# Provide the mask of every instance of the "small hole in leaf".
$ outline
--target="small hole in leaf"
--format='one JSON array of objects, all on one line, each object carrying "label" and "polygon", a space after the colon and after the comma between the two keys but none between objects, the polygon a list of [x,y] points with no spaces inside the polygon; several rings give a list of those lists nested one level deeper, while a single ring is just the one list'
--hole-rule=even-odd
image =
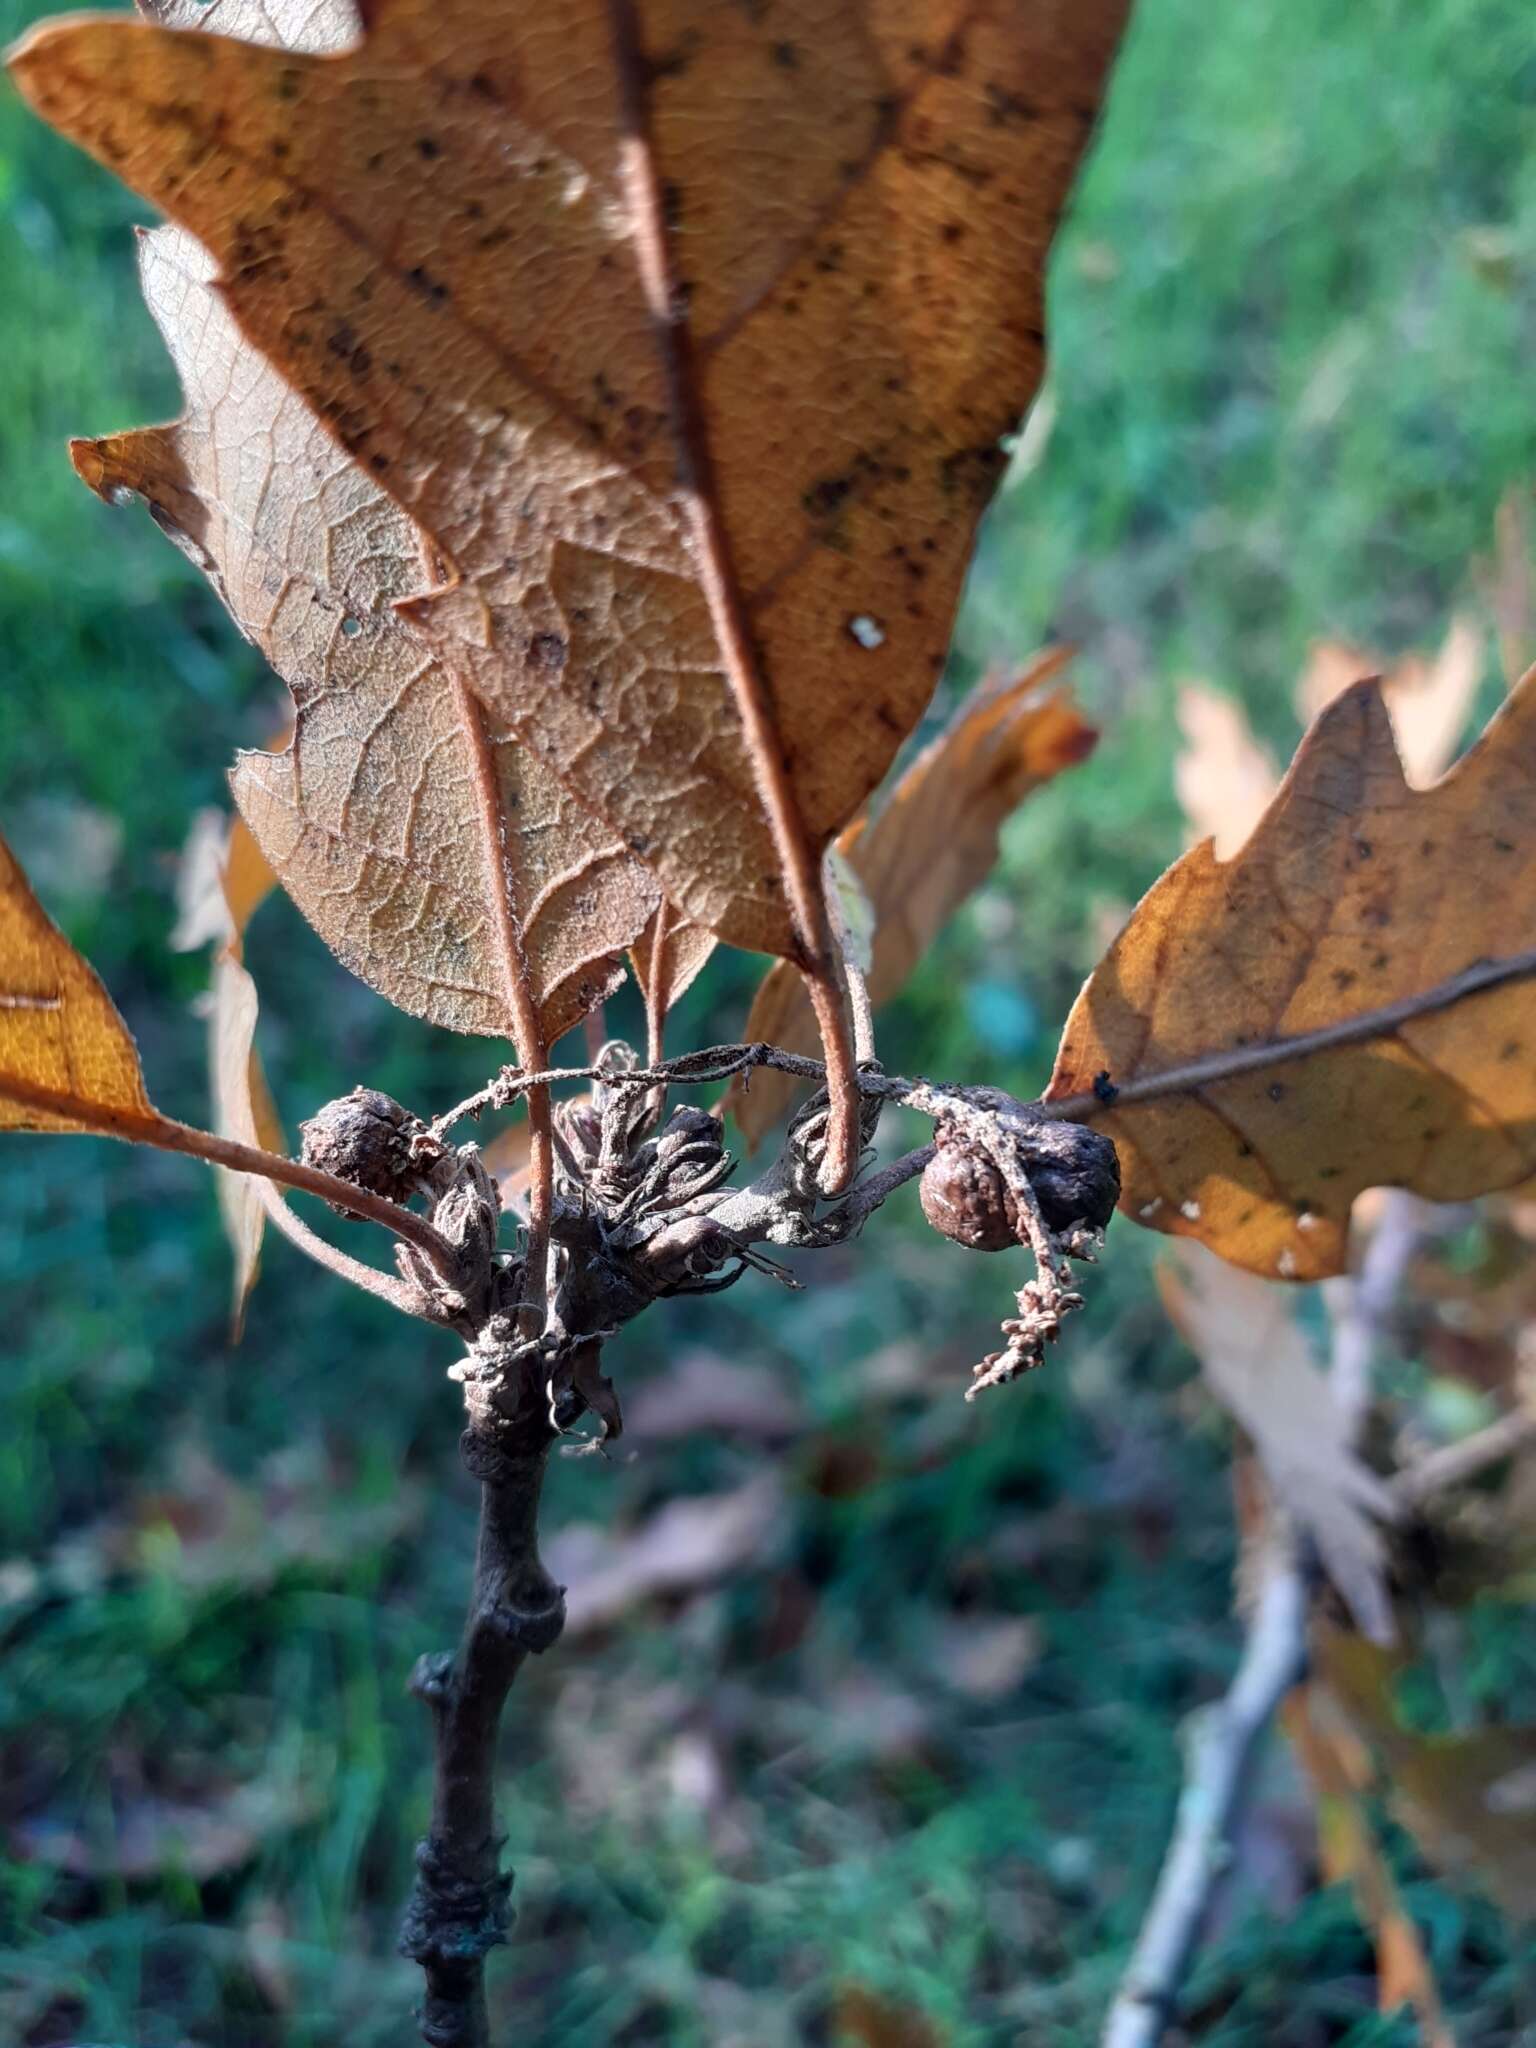
[{"label": "small hole in leaf", "polygon": [[847,629],[851,637],[861,646],[867,649],[875,649],[883,644],[886,636],[883,626],[873,616],[860,614],[849,619]]},{"label": "small hole in leaf", "polygon": [[341,629],[344,635],[349,638],[355,638],[362,630],[361,621],[354,616],[346,616],[342,621]]}]

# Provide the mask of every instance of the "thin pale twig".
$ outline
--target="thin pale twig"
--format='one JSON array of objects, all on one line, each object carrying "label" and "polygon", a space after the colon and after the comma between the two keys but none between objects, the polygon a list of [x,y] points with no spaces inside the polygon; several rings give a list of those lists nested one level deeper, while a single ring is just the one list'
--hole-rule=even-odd
[{"label": "thin pale twig", "polygon": [[1179,1992],[1229,1856],[1229,1848],[1251,1781],[1256,1750],[1282,1699],[1305,1674],[1307,1588],[1290,1530],[1278,1526],[1272,1535],[1238,1674],[1224,1697],[1205,1709],[1190,1736],[1186,1774],[1173,1835],[1135,1949],[1104,2028],[1101,2048],[1156,2048],[1175,2017]]},{"label": "thin pale twig", "polygon": [[[1179,1992],[1225,1870],[1252,1777],[1254,1755],[1286,1693],[1305,1676],[1310,1567],[1307,1544],[1274,1501],[1241,1663],[1229,1692],[1207,1714],[1192,1738],[1175,1828],[1135,1949],[1101,2036],[1101,2048],[1157,2048],[1176,2015]],[[1344,1412],[1346,1441],[1358,1434],[1369,1399],[1371,1362],[1423,1228],[1423,1206],[1409,1197],[1396,1196],[1367,1246],[1358,1276],[1339,1282],[1330,1306],[1334,1322],[1329,1379]]]}]

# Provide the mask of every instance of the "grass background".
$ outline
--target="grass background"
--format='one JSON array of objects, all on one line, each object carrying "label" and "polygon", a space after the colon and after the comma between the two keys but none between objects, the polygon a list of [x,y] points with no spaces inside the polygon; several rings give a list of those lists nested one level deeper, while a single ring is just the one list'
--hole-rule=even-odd
[{"label": "grass background", "polygon": [[[1227,1447],[1149,1290],[1150,1246],[1124,1227],[1089,1314],[1051,1372],[973,1412],[957,1396],[997,1314],[998,1275],[924,1235],[907,1205],[789,1300],[761,1285],[652,1315],[622,1342],[621,1385],[659,1418],[625,1462],[561,1464],[552,1486],[552,1526],[644,1530],[668,1501],[770,1483],[778,1500],[746,1563],[697,1595],[652,1603],[535,1667],[514,1698],[505,1802],[522,1919],[495,1983],[506,2037],[574,2044],[948,2041],[1076,2048],[1090,2039],[1142,1911],[1177,1793],[1180,1719],[1220,1687],[1235,1659]],[[1388,653],[1436,644],[1453,606],[1470,604],[1500,497],[1536,475],[1536,31],[1527,0],[1391,0],[1213,8],[1199,0],[1143,0],[1054,272],[1052,417],[990,519],[960,628],[958,676],[1069,634],[1102,749],[1015,820],[999,875],[938,946],[887,1025],[891,1062],[1032,1091],[1106,926],[1178,850],[1172,691],[1193,674],[1235,691],[1282,754],[1297,738],[1290,690],[1311,636],[1339,631]],[[0,2038],[141,2048],[404,2048],[413,1973],[392,1957],[394,1919],[425,1812],[424,1731],[403,1683],[415,1655],[454,1636],[472,1535],[443,1345],[271,1248],[242,1349],[225,1341],[227,1266],[209,1186],[189,1164],[81,1141],[10,1139],[0,1184]],[[199,580],[144,519],[97,506],[68,474],[62,440],[171,413],[176,393],[131,276],[132,200],[4,97],[0,111],[0,820],[54,913],[102,970],[140,1039],[155,1098],[173,1115],[203,1113],[202,960],[168,950],[178,855],[193,811],[222,801],[224,764],[274,726],[281,696]],[[1223,2047],[1408,2044],[1411,2023],[1375,2015],[1369,1949],[1339,1891],[1290,1900],[1280,1779],[1195,1982],[1189,2037]],[[497,1055],[425,1032],[348,980],[285,902],[268,905],[251,933],[267,1062],[291,1122],[361,1076],[429,1109],[473,1087]],[[1533,2040],[1528,1957],[1484,1902],[1435,1883],[1399,1838],[1396,1864],[1465,2048]],[[1490,1710],[1536,1717],[1536,1673],[1515,1621],[1490,1615],[1463,1681]],[[756,1418],[671,1435],[666,1377],[681,1359],[755,1391]],[[679,1037],[735,1036],[756,972],[736,956],[690,1002]],[[964,1654],[982,1640],[1005,1659],[988,1690]],[[0,0],[8,33],[48,10]]]}]

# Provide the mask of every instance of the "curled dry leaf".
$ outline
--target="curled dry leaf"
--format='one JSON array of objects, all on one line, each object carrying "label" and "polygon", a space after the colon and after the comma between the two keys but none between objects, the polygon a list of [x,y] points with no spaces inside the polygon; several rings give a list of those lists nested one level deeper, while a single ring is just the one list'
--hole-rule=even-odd
[{"label": "curled dry leaf", "polygon": [[[172,944],[182,950],[212,944],[209,1060],[216,1132],[279,1155],[286,1151],[286,1138],[254,1042],[260,1000],[243,956],[245,931],[251,916],[276,884],[276,877],[244,821],[214,812],[200,815],[187,842],[178,894],[180,915]],[[249,1176],[218,1169],[217,1186],[221,1213],[234,1258],[230,1340],[237,1343],[243,1334],[246,1307],[257,1278],[267,1210],[262,1184]]]},{"label": "curled dry leaf", "polygon": [[444,1242],[426,1219],[302,1164],[223,1133],[208,1133],[161,1115],[148,1098],[133,1039],[98,977],[47,917],[9,848],[0,839],[0,1129],[95,1133],[175,1151],[288,1184],[350,1208],[391,1229],[435,1260],[448,1256]]},{"label": "curled dry leaf", "polygon": [[420,538],[411,522],[238,333],[199,245],[173,228],[140,239],[140,272],[146,298],[181,374],[188,408],[180,422],[73,445],[78,472],[108,500],[135,493],[213,582],[235,618],[291,688],[296,726],[285,753],[242,753],[232,776],[235,797],[253,836],[290,894],[344,964],[401,1007],[447,1028],[518,1038],[510,981],[526,970],[547,1046],[618,982],[622,951],[651,913],[657,893],[647,874],[472,697],[453,667],[404,626],[393,603],[421,579]]},{"label": "curled dry leaf", "polygon": [[1536,1167],[1536,1055],[1529,980],[1536,958],[1536,673],[1527,676],[1476,747],[1432,790],[1410,792],[1378,685],[1356,683],[1318,718],[1252,840],[1228,863],[1202,843],[1155,884],[1082,992],[1068,1020],[1046,1101],[1067,1104],[1114,1139],[1121,1153],[1124,1210],[1149,1227],[1197,1238],[1235,1263],[1267,1276],[1314,1280],[1344,1270],[1349,1205],[1369,1185],[1398,1185],[1444,1201],[1517,1184]]},{"label": "curled dry leaf", "polygon": [[[410,633],[405,689],[440,663],[491,720],[488,744],[518,736],[624,847],[646,859],[683,915],[737,944],[803,958],[788,848],[814,853],[864,801],[920,714],[944,653],[974,521],[1042,367],[1042,274],[1055,220],[1094,117],[1126,0],[950,0],[915,17],[902,0],[751,9],[624,0],[548,15],[487,0],[370,0],[365,42],[337,55],[312,55],[144,24],[78,17],[35,30],[12,59],[28,99],[212,250],[223,308],[367,476],[407,511],[424,553],[407,571],[391,540],[382,587],[322,608],[321,632]],[[427,755],[386,750],[385,770],[456,774],[442,724]],[[374,909],[387,949],[411,919],[394,898]],[[442,960],[432,979],[473,984],[462,962]]]},{"label": "curled dry leaf", "polygon": [[[1089,755],[1097,738],[1064,688],[1049,686],[1071,656],[1060,647],[1039,655],[1009,681],[986,684],[963,703],[946,729],[914,760],[871,821],[858,820],[837,843],[869,899],[875,917],[869,991],[876,1005],[894,998],[949,917],[990,872],[997,859],[999,834],[1006,819],[1036,788]],[[789,969],[775,965],[759,988],[745,1028],[745,1038],[812,1054],[816,1047],[815,1023],[803,986]],[[784,1114],[798,1085],[784,1075],[765,1069],[731,1088],[725,1102],[750,1144],[756,1145]]]},{"label": "curled dry leaf", "polygon": [[1375,1522],[1394,1518],[1391,1490],[1352,1453],[1350,1425],[1295,1318],[1288,1294],[1254,1275],[1235,1269],[1195,1244],[1179,1245],[1176,1265],[1159,1266],[1158,1283],[1167,1311],[1197,1356],[1210,1391],[1250,1436],[1271,1488],[1283,1507],[1311,1537],[1329,1575],[1367,1636],[1390,1641],[1393,1621],[1385,1583],[1385,1547]]},{"label": "curled dry leaf", "polygon": [[240,1869],[279,1838],[309,1823],[325,1810],[320,1786],[286,1777],[275,1781],[208,1789],[201,1797],[174,1799],[147,1792],[114,1801],[106,1829],[100,1832],[75,1811],[67,1819],[46,1812],[21,1819],[10,1832],[24,1860],[45,1864],[78,1879],[124,1884],[169,1878],[205,1883]]}]

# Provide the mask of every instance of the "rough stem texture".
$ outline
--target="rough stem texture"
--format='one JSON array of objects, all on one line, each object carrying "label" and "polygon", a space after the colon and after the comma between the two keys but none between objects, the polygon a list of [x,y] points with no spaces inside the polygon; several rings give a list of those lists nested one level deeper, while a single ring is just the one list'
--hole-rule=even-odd
[{"label": "rough stem texture", "polygon": [[536,1516],[552,1432],[542,1417],[532,1413],[495,1438],[472,1426],[460,1441],[466,1467],[482,1482],[481,1512],[473,1590],[463,1638],[456,1654],[422,1658],[412,1686],[431,1708],[436,1746],[431,1830],[418,1847],[416,1881],[401,1932],[400,1949],[420,1964],[426,1981],[419,2028],[429,2048],[490,2048],[484,1958],[508,1936],[512,1874],[501,1870],[493,1801],[497,1742],[506,1696],[525,1658],[553,1646],[564,1624],[564,1595],[545,1570],[538,1552]]}]

